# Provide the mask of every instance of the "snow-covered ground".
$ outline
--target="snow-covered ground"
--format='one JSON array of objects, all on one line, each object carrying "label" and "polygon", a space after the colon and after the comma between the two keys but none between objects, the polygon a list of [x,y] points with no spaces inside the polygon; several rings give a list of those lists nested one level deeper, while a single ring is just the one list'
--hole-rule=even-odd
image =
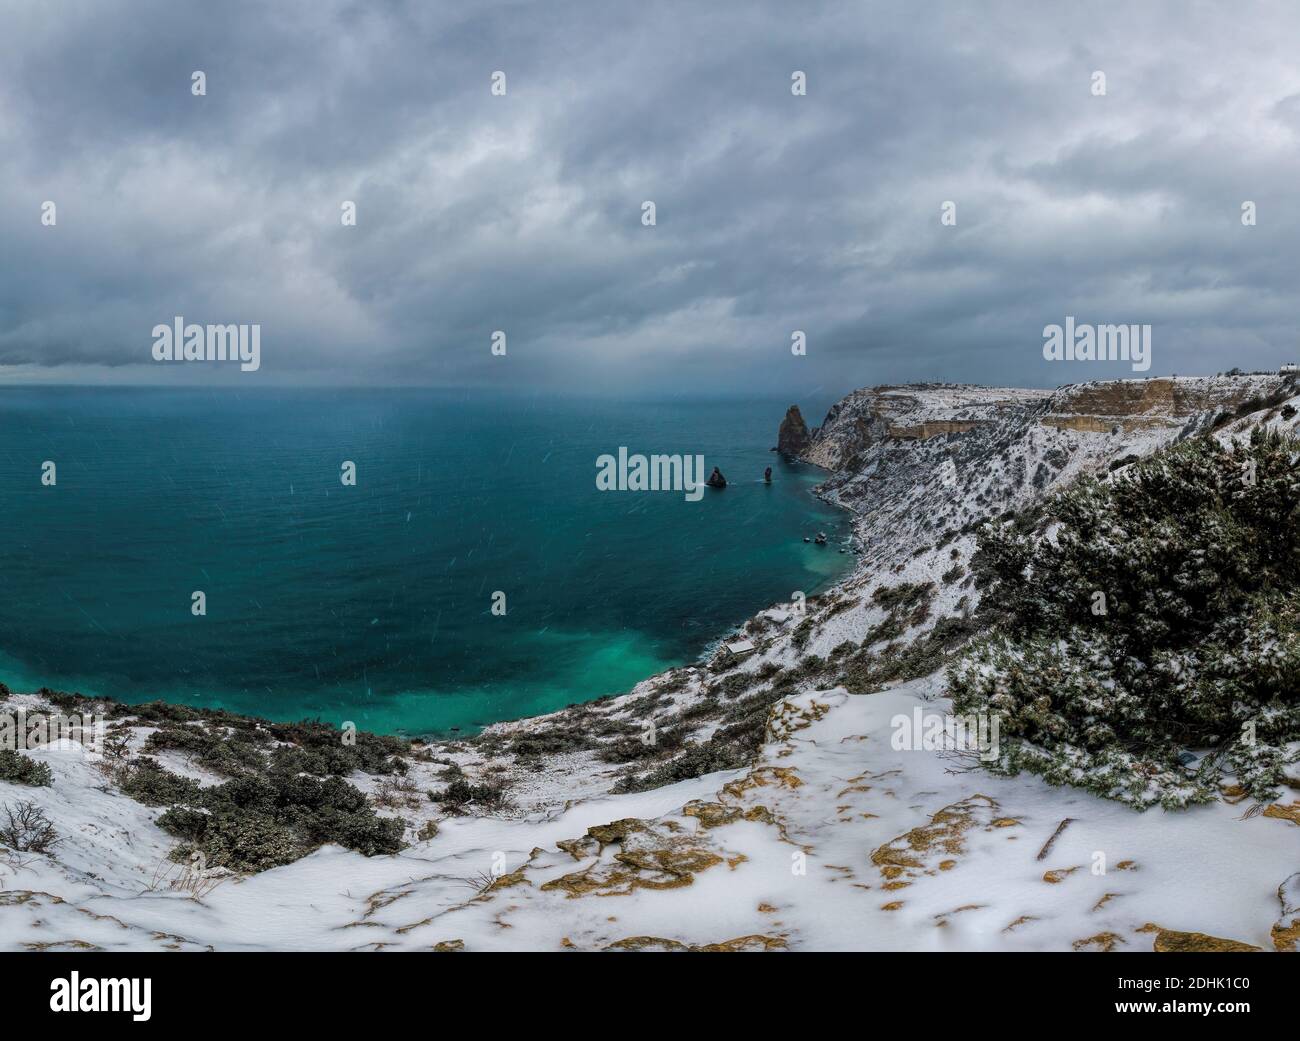
[{"label": "snow-covered ground", "polygon": [[[751,767],[638,794],[589,798],[536,821],[468,817],[445,822],[439,836],[395,856],[366,858],[333,846],[252,878],[227,880],[197,897],[159,884],[157,872],[172,842],[152,822],[154,812],[105,787],[99,770],[76,751],[50,749],[35,753],[56,771],[52,788],[26,789],[0,783],[0,802],[32,797],[58,823],[64,839],[52,857],[31,856],[0,865],[0,946],[11,949],[399,949],[534,950],[707,947],[808,950],[1145,950],[1195,932],[1267,949],[1283,910],[1278,888],[1300,869],[1300,830],[1286,816],[1243,815],[1228,801],[1175,814],[1154,810],[1142,814],[1076,790],[1051,788],[1036,777],[992,778],[940,753],[892,748],[893,718],[946,709],[939,677],[927,677],[875,695],[855,696],[834,689],[788,698],[772,716],[767,744]],[[1069,822],[1043,858],[1038,854],[1067,817]]]}]

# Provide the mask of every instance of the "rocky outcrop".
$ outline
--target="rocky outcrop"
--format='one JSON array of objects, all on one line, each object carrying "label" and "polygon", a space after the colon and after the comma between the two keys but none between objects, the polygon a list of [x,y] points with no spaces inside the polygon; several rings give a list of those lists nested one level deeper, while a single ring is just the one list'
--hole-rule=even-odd
[{"label": "rocky outcrop", "polygon": [[1148,930],[1157,932],[1152,948],[1154,952],[1169,953],[1212,953],[1253,952],[1262,950],[1258,946],[1196,932],[1184,932],[1154,927]]},{"label": "rocky outcrop", "polygon": [[727,487],[727,482],[724,476],[718,467],[715,467],[706,482],[707,486],[713,488],[720,489]]},{"label": "rocky outcrop", "polygon": [[801,457],[811,445],[812,439],[806,424],[797,405],[791,405],[780,425],[777,444],[777,451],[791,459]]},{"label": "rocky outcrop", "polygon": [[1300,872],[1290,876],[1279,886],[1277,894],[1282,910],[1282,915],[1272,927],[1271,936],[1275,949],[1280,952],[1295,952],[1300,949]]},{"label": "rocky outcrop", "polygon": [[863,473],[900,446],[920,442],[954,446],[961,439],[961,450],[943,451],[975,459],[1014,441],[1027,441],[1031,425],[1068,434],[1099,435],[1172,436],[1209,429],[1219,416],[1263,408],[1297,392],[1291,377],[1264,374],[1205,377],[1168,377],[1099,381],[1068,385],[1052,391],[937,384],[874,387],[857,390],[833,406],[799,457],[842,475]]},{"label": "rocky outcrop", "polygon": [[990,388],[951,384],[903,385],[858,389],[830,409],[821,427],[813,434],[811,446],[801,455],[804,460],[837,472],[859,469],[871,453],[887,449],[890,443],[926,441],[977,434],[983,428],[998,425],[1046,401],[1049,392],[1006,388]]},{"label": "rocky outcrop", "polygon": [[[1069,385],[1053,391],[946,384],[883,386],[855,390],[831,408],[800,459],[831,471],[818,494],[855,513],[854,534],[864,571],[898,570],[926,558],[936,578],[952,568],[943,545],[970,545],[979,524],[1017,510],[1087,474],[1102,475],[1178,439],[1214,430],[1230,436],[1236,416],[1255,412],[1284,431],[1300,431],[1300,419],[1283,405],[1298,390],[1288,377],[1266,374],[1125,380]],[[962,596],[975,600],[978,592],[968,590]],[[916,556],[929,549],[935,559]]]},{"label": "rocky outcrop", "polygon": [[1129,432],[1159,428],[1181,428],[1194,416],[1236,411],[1244,406],[1258,408],[1291,392],[1287,378],[1279,375],[1213,377],[1178,377],[1100,381],[1065,386],[1052,395],[1041,423],[1056,429],[1095,433]]}]

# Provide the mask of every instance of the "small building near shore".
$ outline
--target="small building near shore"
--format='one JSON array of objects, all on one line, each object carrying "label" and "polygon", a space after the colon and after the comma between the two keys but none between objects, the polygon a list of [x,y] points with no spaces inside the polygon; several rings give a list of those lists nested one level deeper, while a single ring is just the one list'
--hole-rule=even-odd
[{"label": "small building near shore", "polygon": [[753,654],[756,650],[755,643],[744,637],[724,642],[722,646],[720,656],[721,660],[731,663],[739,662]]}]

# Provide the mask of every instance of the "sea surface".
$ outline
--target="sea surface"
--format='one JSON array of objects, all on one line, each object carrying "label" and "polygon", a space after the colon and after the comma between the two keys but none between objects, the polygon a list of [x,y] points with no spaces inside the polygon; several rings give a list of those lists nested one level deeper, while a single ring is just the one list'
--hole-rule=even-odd
[{"label": "sea surface", "polygon": [[[737,623],[798,589],[811,595],[850,568],[848,515],[817,500],[810,491],[824,474],[769,452],[788,401],[616,402],[412,389],[282,390],[0,387],[0,679],[21,691],[46,686],[137,701],[159,699],[286,719],[319,718],[387,733],[447,734],[624,691],[656,671],[690,661]],[[607,492],[596,488],[597,458],[624,445],[632,452],[702,454],[731,484],[692,503],[679,492]],[[343,486],[340,467],[355,463],[356,486]],[[206,615],[192,614],[194,592],[206,594]],[[803,542],[820,529],[831,535],[828,547]],[[56,464],[54,485],[41,483],[46,460]],[[492,612],[496,592],[505,593],[505,614]]]}]

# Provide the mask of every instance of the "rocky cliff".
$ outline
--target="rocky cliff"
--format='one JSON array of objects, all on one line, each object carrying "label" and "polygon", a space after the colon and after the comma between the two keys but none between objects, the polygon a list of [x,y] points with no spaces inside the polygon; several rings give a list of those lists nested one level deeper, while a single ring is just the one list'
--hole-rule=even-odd
[{"label": "rocky cliff", "polygon": [[798,458],[811,446],[812,440],[805,422],[797,405],[791,405],[779,427],[776,450],[782,454],[791,458]]},{"label": "rocky cliff", "polygon": [[832,472],[820,491],[828,498],[856,512],[858,542],[868,562],[898,564],[924,546],[970,532],[980,521],[1020,507],[1082,473],[1103,471],[1129,457],[1144,455],[1171,441],[1214,428],[1241,414],[1266,413],[1299,390],[1293,376],[1254,375],[1103,381],[1069,385],[1053,391],[937,384],[874,387],[855,391],[831,408],[801,458]]}]

